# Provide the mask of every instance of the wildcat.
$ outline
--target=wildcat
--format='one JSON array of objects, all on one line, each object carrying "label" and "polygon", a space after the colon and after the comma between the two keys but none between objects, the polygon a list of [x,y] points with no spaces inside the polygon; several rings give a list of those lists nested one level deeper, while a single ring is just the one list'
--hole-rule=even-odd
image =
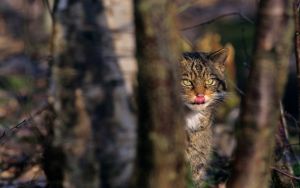
[{"label": "wildcat", "polygon": [[205,169],[207,166],[212,149],[212,131],[211,127],[213,123],[214,115],[216,109],[219,103],[223,101],[225,94],[226,87],[225,80],[225,63],[227,56],[227,49],[222,49],[212,53],[194,52],[184,53],[182,62],[180,60],[181,85],[181,95],[184,103],[185,109],[187,140],[186,157],[191,167],[193,179],[199,187],[205,175]]}]

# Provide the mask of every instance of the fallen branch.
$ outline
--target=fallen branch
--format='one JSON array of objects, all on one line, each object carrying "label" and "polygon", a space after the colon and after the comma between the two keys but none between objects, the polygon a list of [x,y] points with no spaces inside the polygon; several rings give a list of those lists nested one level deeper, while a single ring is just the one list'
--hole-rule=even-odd
[{"label": "fallen branch", "polygon": [[29,115],[29,118],[25,119],[19,123],[12,127],[4,131],[3,132],[0,137],[0,145],[1,145],[5,144],[7,140],[13,136],[18,130],[28,125],[31,125],[33,121],[34,118],[39,115],[47,109],[50,107],[49,103],[45,103],[47,104],[42,105],[39,110],[38,110],[31,115]]}]

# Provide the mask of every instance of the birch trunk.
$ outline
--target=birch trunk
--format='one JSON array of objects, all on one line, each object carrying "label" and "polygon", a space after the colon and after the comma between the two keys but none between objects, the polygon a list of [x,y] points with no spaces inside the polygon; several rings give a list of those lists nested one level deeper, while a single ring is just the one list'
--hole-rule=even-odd
[{"label": "birch trunk", "polygon": [[[131,89],[126,90],[124,79],[118,63],[123,55],[132,60],[133,48],[133,41],[128,47],[128,52],[124,53],[118,52],[115,47],[117,36],[113,36],[114,30],[120,27],[119,33],[126,32],[120,25],[116,24],[114,29],[109,27],[107,14],[109,7],[105,3],[114,1],[94,1],[90,0],[82,1],[72,1],[60,0],[56,7],[55,16],[53,52],[54,59],[52,69],[52,83],[50,91],[50,101],[54,107],[54,111],[57,116],[54,122],[54,133],[53,146],[62,150],[63,174],[63,187],[128,187],[131,179],[135,154],[135,118],[129,106],[128,94]],[[113,19],[120,19],[121,13]],[[129,28],[133,26],[128,19]]]}]

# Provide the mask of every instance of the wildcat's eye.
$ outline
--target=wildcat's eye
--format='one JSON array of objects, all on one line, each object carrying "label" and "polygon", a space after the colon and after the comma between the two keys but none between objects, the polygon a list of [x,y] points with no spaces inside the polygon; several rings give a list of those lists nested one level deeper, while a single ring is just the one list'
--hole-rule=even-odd
[{"label": "wildcat's eye", "polygon": [[215,85],[216,83],[216,81],[212,79],[210,79],[206,81],[205,84],[208,85]]},{"label": "wildcat's eye", "polygon": [[183,80],[181,81],[182,85],[190,87],[192,86],[192,83],[188,80]]}]

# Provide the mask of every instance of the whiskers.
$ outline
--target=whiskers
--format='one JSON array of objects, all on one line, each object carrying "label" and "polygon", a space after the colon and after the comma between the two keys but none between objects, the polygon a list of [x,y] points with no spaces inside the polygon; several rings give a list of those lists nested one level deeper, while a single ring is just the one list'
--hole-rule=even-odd
[{"label": "whiskers", "polygon": [[220,93],[216,93],[212,95],[211,96],[210,101],[207,106],[207,108],[211,108],[209,109],[217,107],[219,104],[223,103],[224,99],[229,96],[229,94],[225,92],[218,92]]},{"label": "whiskers", "polygon": [[225,92],[219,92],[214,94],[210,97],[214,100],[222,100],[223,101],[229,94]]},{"label": "whiskers", "polygon": [[226,92],[225,95],[225,99],[228,98],[237,96],[237,93],[232,91],[230,92]]},{"label": "whiskers", "polygon": [[181,95],[181,99],[183,103],[189,103],[189,97],[186,95]]},{"label": "whiskers", "polygon": [[206,97],[208,97],[204,104],[195,104],[192,97],[188,95],[181,95],[182,101],[184,105],[185,106],[189,109],[193,111],[198,111],[198,112],[202,111],[207,112],[216,109],[220,104],[224,102],[225,98],[226,98],[231,95],[233,95],[233,93],[228,93],[223,91],[221,92],[216,92]]}]

